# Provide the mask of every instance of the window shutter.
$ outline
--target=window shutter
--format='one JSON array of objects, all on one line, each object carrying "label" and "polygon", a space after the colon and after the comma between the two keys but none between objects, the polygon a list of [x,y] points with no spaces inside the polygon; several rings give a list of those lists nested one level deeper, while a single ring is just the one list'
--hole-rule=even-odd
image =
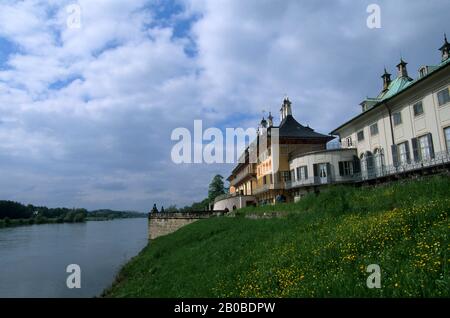
[{"label": "window shutter", "polygon": [[356,173],[360,173],[361,171],[361,166],[359,158],[356,156],[354,156],[353,163],[353,172]]},{"label": "window shutter", "polygon": [[395,144],[391,146],[393,160],[393,164],[396,168],[397,167],[399,163],[398,152],[398,146]]},{"label": "window shutter", "polygon": [[314,176],[314,177],[318,177],[318,165],[317,164],[313,164]]},{"label": "window shutter", "polygon": [[308,179],[308,167],[306,166],[304,166],[304,173],[305,179]]},{"label": "window shutter", "polygon": [[435,157],[433,142],[432,138],[432,134],[430,133],[427,135],[429,147],[430,153],[431,158],[434,159]]},{"label": "window shutter", "polygon": [[421,160],[420,155],[418,143],[418,139],[416,138],[414,138],[410,141],[412,142],[413,154],[415,162],[419,162]]},{"label": "window shutter", "polygon": [[326,164],[327,170],[327,176],[330,181],[331,178],[331,164],[329,163]]},{"label": "window shutter", "polygon": [[405,144],[406,153],[407,163],[410,164],[411,162],[410,151],[409,146],[409,142],[406,141]]},{"label": "window shutter", "polygon": [[343,162],[341,161],[339,161],[339,175],[342,176],[344,175],[344,171]]}]

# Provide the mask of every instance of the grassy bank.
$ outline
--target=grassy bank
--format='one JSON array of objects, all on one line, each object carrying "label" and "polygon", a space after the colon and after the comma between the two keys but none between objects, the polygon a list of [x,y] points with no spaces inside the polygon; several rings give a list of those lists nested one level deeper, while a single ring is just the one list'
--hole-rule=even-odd
[{"label": "grassy bank", "polygon": [[[115,284],[104,295],[112,297],[357,297],[450,297],[449,258],[449,243],[450,177],[434,177],[421,180],[403,182],[371,188],[333,187],[317,196],[312,195],[295,204],[286,204],[241,210],[236,218],[217,218],[199,221],[185,227],[170,235],[156,239],[122,269]],[[370,264],[378,264],[381,268],[381,289],[369,289],[366,285],[366,267]],[[245,213],[288,212],[286,218],[253,220],[245,218]]]}]

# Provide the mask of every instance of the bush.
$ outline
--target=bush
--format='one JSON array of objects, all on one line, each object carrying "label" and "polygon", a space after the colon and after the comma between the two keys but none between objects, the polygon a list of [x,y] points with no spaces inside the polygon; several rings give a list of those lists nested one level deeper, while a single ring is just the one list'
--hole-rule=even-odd
[{"label": "bush", "polygon": [[73,212],[68,212],[65,216],[64,218],[64,222],[68,223],[72,223],[74,222],[74,218],[75,216]]},{"label": "bush", "polygon": [[78,223],[84,222],[85,220],[85,215],[82,213],[78,213],[74,216],[73,221],[73,222]]},{"label": "bush", "polygon": [[42,216],[38,216],[35,221],[35,224],[43,224],[48,223],[48,219],[46,217]]}]

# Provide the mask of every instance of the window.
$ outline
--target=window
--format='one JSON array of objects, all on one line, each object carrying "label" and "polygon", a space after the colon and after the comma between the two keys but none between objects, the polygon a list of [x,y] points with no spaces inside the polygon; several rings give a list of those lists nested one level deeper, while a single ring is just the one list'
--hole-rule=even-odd
[{"label": "window", "polygon": [[431,156],[431,149],[430,147],[428,135],[417,138],[419,147],[420,155],[422,159],[429,159]]},{"label": "window", "polygon": [[307,167],[308,166],[302,166],[297,168],[297,176],[298,180],[306,180],[308,178]]},{"label": "window", "polygon": [[419,71],[420,73],[420,77],[423,77],[427,75],[427,67],[423,66],[425,67],[421,67]]},{"label": "window", "polygon": [[282,171],[281,174],[281,180],[285,182],[290,181],[290,171]]},{"label": "window", "polygon": [[295,175],[295,171],[293,168],[290,172],[290,177],[292,181],[295,181],[296,180]]},{"label": "window", "polygon": [[407,142],[404,142],[398,145],[398,154],[399,162],[400,164],[404,164],[409,163],[410,159],[409,154],[409,147]]},{"label": "window", "polygon": [[353,138],[349,137],[347,138],[346,139],[346,143],[345,141],[346,147],[352,147],[352,139]]},{"label": "window", "polygon": [[364,140],[364,131],[362,130],[357,133],[357,137],[358,141],[360,141]]},{"label": "window", "polygon": [[339,172],[340,176],[348,176],[353,174],[353,161],[342,161],[340,162],[339,163]]},{"label": "window", "polygon": [[448,87],[438,92],[437,97],[438,95],[438,100],[439,106],[441,106],[449,102],[450,102],[449,90]]},{"label": "window", "polygon": [[401,112],[397,112],[393,114],[394,127],[395,126],[402,124]]},{"label": "window", "polygon": [[378,124],[376,123],[370,126],[370,130],[371,136],[373,136],[378,135],[379,131],[378,130]]},{"label": "window", "polygon": [[414,115],[414,116],[418,116],[422,115],[424,111],[423,110],[423,105],[421,100],[420,102],[418,102],[413,105]]},{"label": "window", "polygon": [[412,141],[413,153],[415,161],[418,162],[422,160],[428,160],[434,158],[434,149],[433,144],[432,137],[431,133],[428,134],[417,138],[413,138]]},{"label": "window", "polygon": [[447,151],[450,152],[450,127],[448,127],[444,129],[446,143],[447,147]]}]

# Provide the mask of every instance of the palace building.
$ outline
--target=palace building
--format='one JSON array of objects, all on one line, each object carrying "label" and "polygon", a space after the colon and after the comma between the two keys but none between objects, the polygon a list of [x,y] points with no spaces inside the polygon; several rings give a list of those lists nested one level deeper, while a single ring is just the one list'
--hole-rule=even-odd
[{"label": "palace building", "polygon": [[[377,97],[365,99],[361,104],[361,113],[335,129],[328,135],[316,132],[310,127],[301,125],[292,115],[292,104],[286,96],[280,110],[281,117],[279,126],[275,126],[271,114],[260,122],[258,137],[243,155],[242,159],[227,179],[230,183],[230,193],[215,200],[214,210],[228,210],[237,209],[250,205],[272,204],[278,202],[290,202],[298,200],[307,193],[319,191],[330,184],[345,183],[360,183],[381,182],[387,179],[396,178],[419,173],[431,173],[450,168],[450,44],[445,36],[441,50],[441,61],[435,65],[426,65],[419,68],[417,77],[413,79],[408,73],[407,64],[402,58],[398,64],[396,78],[392,80],[386,68],[381,78],[381,90]],[[275,127],[279,135],[279,143],[272,146],[270,140]],[[257,149],[258,156],[256,162],[249,160],[251,153],[250,149]],[[259,148],[263,138],[268,138],[267,147]],[[329,142],[337,137],[339,142],[333,144]]]}]

